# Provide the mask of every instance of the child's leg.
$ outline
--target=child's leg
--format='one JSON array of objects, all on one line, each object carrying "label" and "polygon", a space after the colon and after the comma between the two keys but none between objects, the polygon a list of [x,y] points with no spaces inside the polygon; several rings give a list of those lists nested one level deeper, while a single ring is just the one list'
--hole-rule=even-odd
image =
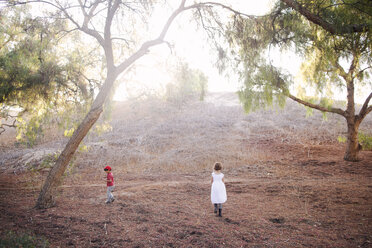
[{"label": "child's leg", "polygon": [[114,198],[112,192],[111,191],[113,190],[113,186],[109,186],[108,188],[107,186],[107,202],[109,202],[113,201]]},{"label": "child's leg", "polygon": [[219,214],[218,214],[221,218],[222,214],[222,203],[218,204],[219,205],[218,208],[219,206],[218,210]]},{"label": "child's leg", "polygon": [[116,186],[112,186],[110,187],[111,189],[110,188],[111,198],[113,202],[114,200],[114,196],[112,192],[114,191],[115,187]]},{"label": "child's leg", "polygon": [[110,187],[107,187],[107,199],[106,203],[110,202],[110,198],[111,192],[110,191]]},{"label": "child's leg", "polygon": [[214,213],[217,213],[218,205],[219,204],[214,204]]},{"label": "child's leg", "polygon": [[113,201],[114,199],[114,195],[113,197],[112,191],[114,190],[114,186],[110,186],[109,189],[110,187],[110,201]]}]

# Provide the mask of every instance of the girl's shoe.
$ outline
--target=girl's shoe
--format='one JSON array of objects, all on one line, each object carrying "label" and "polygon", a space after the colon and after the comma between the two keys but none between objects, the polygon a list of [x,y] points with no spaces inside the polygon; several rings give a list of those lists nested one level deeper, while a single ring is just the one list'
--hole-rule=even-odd
[{"label": "girl's shoe", "polygon": [[219,209],[218,213],[219,211],[218,216],[221,217],[222,217],[222,209]]}]

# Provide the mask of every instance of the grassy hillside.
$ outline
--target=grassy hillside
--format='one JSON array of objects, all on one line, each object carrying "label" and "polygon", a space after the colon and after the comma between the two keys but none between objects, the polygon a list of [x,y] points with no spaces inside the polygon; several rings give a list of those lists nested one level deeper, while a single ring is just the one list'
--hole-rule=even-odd
[{"label": "grassy hillside", "polygon": [[[55,247],[213,247],[281,247],[371,247],[371,171],[372,151],[361,151],[361,161],[351,163],[343,160],[344,144],[338,142],[337,137],[344,134],[346,125],[343,119],[334,115],[328,115],[328,121],[323,121],[321,112],[307,118],[305,108],[289,101],[285,109],[262,110],[248,115],[244,113],[234,94],[210,94],[205,102],[193,102],[182,107],[170,105],[158,99],[116,103],[112,116],[112,130],[99,136],[93,132],[82,142],[88,149],[78,151],[58,192],[56,207],[44,210],[34,208],[40,189],[48,174],[48,167],[53,165],[54,153],[63,148],[68,139],[55,130],[46,136],[43,143],[33,148],[15,147],[12,142],[0,147],[1,168],[6,171],[0,174],[0,242],[19,237],[37,237]],[[217,160],[223,162],[228,201],[223,205],[223,218],[215,217],[210,199],[210,175],[213,164]],[[107,164],[113,167],[115,179],[115,203],[106,204],[106,185],[102,168]],[[360,128],[364,133],[372,129],[371,114]]]},{"label": "grassy hillside", "polygon": [[[74,163],[80,167],[101,167],[106,163],[129,172],[164,171],[181,171],[185,172],[209,170],[214,161],[221,161],[228,167],[236,168],[250,164],[259,164],[264,161],[276,160],[279,156],[283,159],[302,159],[293,157],[290,152],[292,148],[303,151],[304,158],[312,158],[314,149],[318,146],[337,146],[343,149],[344,144],[338,142],[338,136],[346,136],[346,121],[338,115],[329,114],[326,121],[320,111],[314,111],[313,115],[307,116],[306,108],[289,100],[284,110],[276,107],[247,114],[243,111],[235,93],[210,93],[204,102],[195,101],[179,106],[156,98],[152,99],[121,102],[116,102],[113,109],[111,122],[112,130],[101,135],[91,132],[83,143],[89,150],[78,152]],[[24,168],[26,164],[40,166],[43,160],[52,159],[52,155],[62,149],[68,140],[54,130],[45,135],[43,143],[31,149],[12,145],[14,133],[2,136],[8,143],[2,144],[1,159],[1,169],[10,169]],[[361,125],[360,130],[365,133],[372,132],[372,118],[370,114]]]}]

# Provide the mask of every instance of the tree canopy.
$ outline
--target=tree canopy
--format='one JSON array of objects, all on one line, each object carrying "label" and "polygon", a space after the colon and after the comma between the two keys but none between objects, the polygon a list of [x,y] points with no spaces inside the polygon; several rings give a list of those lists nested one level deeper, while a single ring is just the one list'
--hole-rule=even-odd
[{"label": "tree canopy", "polygon": [[[69,113],[74,106],[90,103],[94,95],[94,90],[98,85],[97,80],[89,80],[85,71],[90,61],[83,57],[84,51],[76,49],[63,49],[66,35],[67,23],[62,19],[49,20],[41,17],[33,17],[29,6],[18,6],[10,8],[1,9],[2,23],[0,35],[0,99],[1,115],[4,120],[12,116],[18,122],[17,127],[21,134],[27,129],[32,128],[32,123],[41,129],[40,121],[48,115],[65,112]],[[26,113],[31,122],[24,122],[21,117]]]},{"label": "tree canopy", "polygon": [[[326,99],[332,98],[332,87],[340,87],[346,89],[346,83],[343,77],[347,73],[342,65],[355,59],[359,61],[354,69],[357,84],[368,84],[366,79],[370,76],[371,56],[371,33],[368,28],[372,25],[371,11],[368,1],[358,1],[354,4],[347,4],[342,1],[279,1],[268,15],[262,17],[246,18],[237,15],[230,24],[227,34],[233,51],[233,55],[237,55],[242,77],[244,81],[244,89],[240,92],[241,98],[247,111],[256,106],[271,105],[276,98],[282,105],[284,96],[290,96],[289,87],[293,85],[293,77],[280,67],[274,66],[269,56],[270,49],[278,49],[286,51],[293,51],[303,58],[302,73],[304,80],[301,85],[303,89],[309,86],[315,87],[319,97],[323,98],[318,104],[328,111],[329,103]],[[307,18],[315,16],[334,28],[330,32]],[[349,28],[358,26],[366,27],[362,31],[354,32],[348,32]],[[285,2],[291,2],[307,14],[306,16],[290,6]],[[304,94],[297,96],[307,98]],[[307,99],[311,104],[313,100]]]},{"label": "tree canopy", "polygon": [[167,100],[179,104],[181,104],[192,98],[197,97],[203,102],[207,89],[208,79],[202,71],[195,69],[190,68],[186,62],[180,61],[176,66],[173,73],[173,78],[172,82],[166,85],[166,96]]},{"label": "tree canopy", "polygon": [[[357,130],[360,123],[368,113],[372,111],[372,106],[368,106],[372,93],[365,100],[359,114],[355,114],[355,86],[371,84],[370,79],[372,66],[371,61],[371,47],[372,7],[369,0],[355,1],[326,1],[322,0],[306,1],[283,0],[277,2],[269,14],[259,17],[236,14],[228,25],[226,34],[231,50],[230,55],[234,57],[237,62],[234,66],[239,68],[244,85],[239,95],[246,111],[259,107],[275,104],[284,105],[286,96],[308,107],[322,111],[339,114],[346,118],[348,125],[348,146],[345,160],[356,160],[358,145],[356,140]],[[295,92],[291,88],[294,84],[293,76],[280,67],[273,64],[270,58],[270,52],[273,48],[282,51],[291,51],[303,58],[302,71],[302,79],[299,90]],[[345,110],[334,106],[332,100],[336,87],[347,92],[347,106]],[[305,94],[308,88],[315,88],[315,95]],[[348,153],[350,146],[352,147],[352,156]]]}]

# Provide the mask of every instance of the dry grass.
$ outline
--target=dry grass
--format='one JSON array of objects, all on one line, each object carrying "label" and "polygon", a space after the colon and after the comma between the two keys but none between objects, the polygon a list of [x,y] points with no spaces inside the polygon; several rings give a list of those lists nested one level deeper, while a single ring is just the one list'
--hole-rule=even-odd
[{"label": "dry grass", "polygon": [[[247,115],[232,94],[223,95],[219,94],[208,97],[206,102],[194,102],[179,108],[170,105],[158,99],[152,99],[140,102],[127,102],[117,103],[112,122],[113,130],[100,138],[104,143],[105,157],[104,161],[129,171],[179,171],[186,172],[210,170],[212,164],[216,161],[220,161],[228,167],[234,168],[266,161],[274,160],[280,151],[262,149],[264,147],[273,143],[279,143],[286,145],[302,146],[307,157],[311,157],[313,148],[320,145],[333,145],[338,143],[337,137],[344,134],[346,125],[344,119],[336,115],[328,115],[328,121],[324,120],[321,113],[314,112],[314,116],[306,117],[306,110],[301,106],[289,101],[285,109],[273,109],[256,112]],[[371,118],[365,120],[360,130],[372,130]],[[225,102],[220,100],[225,98]]]},{"label": "dry grass", "polygon": [[[176,172],[210,171],[211,167],[215,161],[221,161],[227,168],[237,168],[269,161],[274,161],[279,155],[287,159],[291,159],[291,154],[274,144],[291,147],[302,147],[304,157],[311,158],[316,147],[327,145],[344,145],[338,144],[337,137],[346,133],[346,124],[344,119],[337,115],[328,115],[328,120],[324,120],[321,113],[316,110],[312,116],[307,117],[305,108],[296,103],[289,101],[284,109],[276,108],[245,114],[236,97],[233,93],[215,93],[208,96],[205,102],[192,102],[181,107],[173,105],[156,98],[139,101],[116,102],[112,117],[112,131],[99,136],[91,132],[83,142],[89,148],[88,152],[76,154],[76,164],[80,167],[90,166],[99,168],[108,163],[120,170],[128,172],[149,172],[153,171]],[[44,151],[57,151],[62,149],[67,141],[54,127],[45,136],[42,145],[35,147],[31,150],[20,148],[18,153],[8,156],[6,151],[15,133],[2,136],[2,142],[6,141],[7,147],[3,147],[4,151],[0,163],[4,165],[9,164],[16,165],[23,162],[30,152],[34,153],[39,150]],[[360,130],[368,133],[372,128],[372,119],[369,115],[361,125]],[[34,163],[41,162],[36,158]]]},{"label": "dry grass", "polygon": [[[305,109],[290,101],[284,110],[274,109],[256,112],[248,115],[244,114],[233,95],[210,95],[207,102],[194,102],[179,109],[155,98],[144,101],[117,103],[113,114],[112,131],[99,136],[91,134],[83,141],[89,148],[89,152],[77,152],[75,161],[76,172],[65,178],[55,209],[39,210],[32,208],[41,185],[47,175],[47,170],[36,173],[29,172],[18,174],[0,173],[0,194],[3,200],[0,204],[0,234],[6,230],[31,230],[38,235],[45,235],[54,247],[107,247],[219,247],[223,242],[225,247],[369,247],[371,243],[371,152],[361,152],[362,161],[351,163],[342,160],[344,145],[337,142],[337,137],[345,132],[345,120],[331,114],[327,122],[317,113],[307,119]],[[210,200],[210,173],[216,160],[223,162],[228,200],[224,206],[223,218],[214,217]],[[6,149],[0,155],[2,165],[15,169],[31,158],[28,154],[39,154],[43,151],[62,149],[67,139],[40,145],[33,149],[18,148]],[[105,187],[102,168],[107,164],[111,165],[114,169],[116,187],[114,204],[105,205]],[[372,123],[370,115],[361,126],[362,131],[372,130]]]}]

